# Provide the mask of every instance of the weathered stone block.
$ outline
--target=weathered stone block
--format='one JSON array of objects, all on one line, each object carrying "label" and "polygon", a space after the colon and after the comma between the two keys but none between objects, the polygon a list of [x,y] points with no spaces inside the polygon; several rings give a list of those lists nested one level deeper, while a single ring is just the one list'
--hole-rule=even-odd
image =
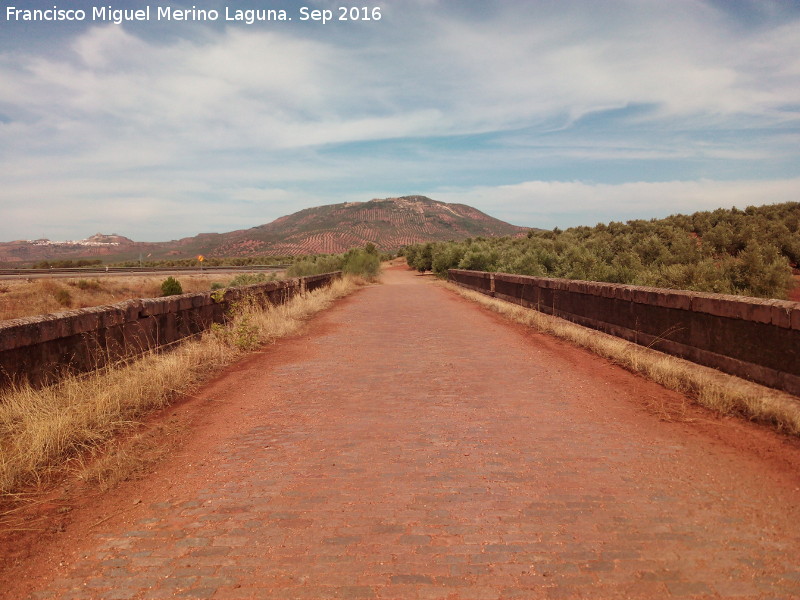
[{"label": "weathered stone block", "polygon": [[106,329],[117,326],[125,322],[125,311],[116,306],[107,306],[103,312],[99,314],[100,322],[100,327]]},{"label": "weathered stone block", "polygon": [[74,335],[84,333],[95,331],[101,327],[101,312],[90,309],[85,309],[70,318],[65,319],[65,324],[72,327],[70,333]]},{"label": "weathered stone block", "polygon": [[792,308],[791,310],[790,325],[792,330],[800,330],[800,305],[798,305],[798,308]]},{"label": "weathered stone block", "polygon": [[496,274],[494,278],[497,282],[502,282],[510,284],[523,284],[523,278],[517,275],[501,274]]},{"label": "weathered stone block", "polygon": [[197,308],[205,306],[209,304],[214,301],[210,298],[210,293],[199,293],[191,296],[192,303],[192,307]]},{"label": "weathered stone block", "polygon": [[74,330],[73,315],[66,315],[60,314],[57,316],[53,315],[49,315],[33,318],[36,319],[33,323],[38,331],[34,344],[57,339],[72,334]]},{"label": "weathered stone block", "polygon": [[772,306],[772,310],[771,323],[778,327],[787,328],[791,328],[791,321],[792,307],[790,303],[779,301],[775,301]]},{"label": "weathered stone block", "polygon": [[761,323],[768,324],[772,323],[773,309],[771,301],[759,299],[752,299],[747,302],[742,301],[743,317],[745,319]]},{"label": "weathered stone block", "polygon": [[7,322],[0,326],[0,349],[7,350],[27,346],[38,343],[39,337],[39,333],[38,324],[28,319],[17,319]]},{"label": "weathered stone block", "polygon": [[168,304],[169,302],[167,298],[154,298],[150,299],[145,299],[141,300],[142,306],[140,313],[143,317],[160,315],[165,313],[168,309]]},{"label": "weathered stone block", "polygon": [[616,286],[616,298],[623,301],[629,302],[633,302],[633,288],[630,286]]},{"label": "weathered stone block", "polygon": [[681,292],[664,292],[658,299],[660,303],[659,305],[668,308],[683,310],[690,310],[692,305],[692,296],[689,294]]},{"label": "weathered stone block", "polygon": [[692,298],[691,307],[691,311],[732,318],[742,318],[742,313],[741,306],[735,303],[732,303],[723,299],[719,295],[703,294],[697,294]]},{"label": "weathered stone block", "polygon": [[599,296],[607,298],[616,298],[616,292],[615,286],[610,285],[602,285],[599,289]]},{"label": "weathered stone block", "polygon": [[193,295],[180,295],[176,296],[177,308],[178,311],[183,311],[191,309],[193,306]]},{"label": "weathered stone block", "polygon": [[143,308],[142,300],[138,299],[132,299],[113,305],[120,307],[124,314],[124,318],[126,322],[136,321],[140,318],[140,314]]},{"label": "weathered stone block", "polygon": [[571,287],[572,291],[576,293],[587,294],[593,294],[593,286],[589,282],[581,281],[575,281]]}]

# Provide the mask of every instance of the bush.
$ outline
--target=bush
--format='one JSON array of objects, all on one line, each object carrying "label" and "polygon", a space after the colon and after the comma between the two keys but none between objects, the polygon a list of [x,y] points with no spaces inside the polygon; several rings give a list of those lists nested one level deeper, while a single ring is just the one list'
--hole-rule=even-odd
[{"label": "bush", "polygon": [[381,258],[374,244],[369,243],[363,248],[354,248],[341,255],[320,255],[303,257],[295,261],[287,271],[287,277],[302,277],[337,271],[342,271],[349,274],[359,275],[371,280],[377,277],[380,271]]},{"label": "bush", "polygon": [[287,271],[287,276],[292,277],[301,277],[342,270],[343,260],[342,256],[332,255],[319,255],[321,256],[309,257],[295,262]]},{"label": "bush", "polygon": [[68,290],[60,288],[55,292],[54,296],[57,302],[61,305],[65,307],[70,307],[72,303],[72,298]]},{"label": "bush", "polygon": [[765,297],[785,297],[794,285],[791,268],[788,261],[774,245],[752,242],[740,253],[737,273],[732,277],[738,286],[751,295]]},{"label": "bush", "polygon": [[229,282],[228,287],[237,287],[257,284],[258,283],[263,283],[274,279],[274,273],[270,276],[263,272],[261,273],[243,273],[236,276]]},{"label": "bush", "polygon": [[367,279],[375,279],[378,275],[380,271],[380,260],[377,253],[370,252],[368,248],[366,249],[353,249],[345,253],[341,270],[346,273],[363,276]]},{"label": "bush", "polygon": [[170,275],[161,285],[162,296],[178,295],[183,293],[182,287],[179,281]]},{"label": "bush", "polygon": [[[254,314],[262,311],[251,301],[246,300],[232,304],[227,314],[227,327],[217,323],[212,324],[211,331],[227,344],[240,350],[245,351],[254,349],[259,345],[260,341],[258,325],[254,323]],[[220,290],[216,294],[225,293]]]},{"label": "bush", "polygon": [[320,273],[319,267],[313,259],[305,259],[294,262],[287,272],[287,276],[292,277],[302,277]]},{"label": "bush", "polygon": [[101,265],[102,261],[98,259],[93,260],[85,259],[80,259],[78,260],[56,260],[52,261],[46,260],[39,261],[33,264],[34,269],[65,268],[69,268],[93,266]]},{"label": "bush", "polygon": [[434,248],[431,242],[424,244],[420,244],[416,246],[409,247],[406,255],[408,265],[420,272],[429,271],[433,269],[432,261]]},{"label": "bush", "polygon": [[449,268],[507,272],[527,275],[589,280],[721,293],[751,295],[770,298],[786,298],[795,285],[791,270],[800,260],[800,202],[748,207],[745,211],[721,209],[685,215],[676,215],[660,220],[635,220],[549,231],[529,231],[525,237],[477,238],[455,242],[417,243],[401,249],[410,267],[421,271],[431,270],[445,278]]}]

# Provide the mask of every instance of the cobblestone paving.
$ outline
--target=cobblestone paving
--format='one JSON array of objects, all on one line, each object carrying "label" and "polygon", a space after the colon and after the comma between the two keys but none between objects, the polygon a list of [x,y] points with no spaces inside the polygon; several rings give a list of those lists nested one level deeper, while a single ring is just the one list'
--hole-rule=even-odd
[{"label": "cobblestone paving", "polygon": [[454,599],[537,598],[800,598],[800,494],[790,485],[763,480],[749,458],[640,410],[638,423],[622,417],[652,386],[627,374],[599,382],[582,361],[564,362],[550,344],[538,345],[516,329],[406,272],[389,272],[386,285],[371,287],[320,317],[330,325],[306,341],[306,359],[278,366],[252,362],[244,373],[253,393],[228,401],[241,403],[249,425],[210,448],[184,471],[174,493],[167,480],[158,503],[146,500],[135,527],[98,527],[91,547],[34,598],[449,598]]}]

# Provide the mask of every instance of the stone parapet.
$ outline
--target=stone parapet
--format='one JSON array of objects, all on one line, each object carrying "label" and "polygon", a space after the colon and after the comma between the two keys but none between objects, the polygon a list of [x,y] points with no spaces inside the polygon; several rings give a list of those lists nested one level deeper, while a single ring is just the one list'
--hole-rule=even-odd
[{"label": "stone parapet", "polygon": [[800,396],[800,303],[794,302],[595,282],[459,270],[449,270],[450,279],[461,286],[547,313],[710,367]]},{"label": "stone parapet", "polygon": [[263,305],[283,303],[294,295],[330,284],[332,280],[341,276],[340,272],[330,273],[226,289],[220,294],[213,292],[193,293],[160,298],[134,299],[110,305],[80,309],[54,314],[23,318],[0,322],[0,386],[25,380],[37,384],[55,381],[65,373],[85,372],[118,360],[160,348],[201,332],[215,323],[223,322],[231,306],[246,299]]}]

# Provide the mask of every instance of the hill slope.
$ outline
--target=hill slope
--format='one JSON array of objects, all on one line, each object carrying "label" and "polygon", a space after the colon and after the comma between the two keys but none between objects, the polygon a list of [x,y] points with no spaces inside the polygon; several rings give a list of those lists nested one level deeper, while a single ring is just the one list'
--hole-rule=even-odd
[{"label": "hill slope", "polygon": [[142,255],[151,260],[170,258],[190,258],[201,254],[211,257],[241,257],[257,255],[290,255],[344,252],[350,248],[372,242],[383,251],[392,251],[409,244],[431,241],[460,240],[471,237],[517,236],[527,233],[529,229],[508,224],[466,205],[439,202],[423,196],[402,197],[329,205],[306,209],[253,228],[225,233],[205,233],[175,241],[159,243],[140,243],[118,236],[103,236],[99,234],[78,242],[53,242],[42,240],[0,243],[0,262],[15,263],[62,259],[101,258],[106,261],[132,260]]},{"label": "hill slope", "polygon": [[318,253],[339,253],[371,241],[383,250],[391,251],[406,245],[423,241],[457,240],[476,236],[493,237],[527,233],[528,229],[511,225],[463,204],[449,204],[432,200],[421,195],[331,205],[307,209],[278,219],[268,224],[223,235],[223,241],[214,254],[237,257],[243,252],[253,253],[253,249],[262,254],[266,248],[270,254],[287,255]]}]

